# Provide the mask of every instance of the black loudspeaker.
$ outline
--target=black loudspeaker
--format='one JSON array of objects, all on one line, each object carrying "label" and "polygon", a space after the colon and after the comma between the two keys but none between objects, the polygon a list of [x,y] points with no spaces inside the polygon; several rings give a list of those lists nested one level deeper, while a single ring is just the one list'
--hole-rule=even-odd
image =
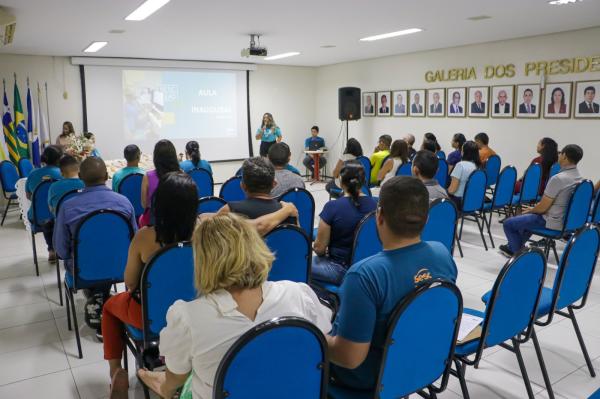
[{"label": "black loudspeaker", "polygon": [[343,87],[338,89],[339,113],[339,119],[343,121],[350,120],[357,120],[361,118],[361,92],[360,88],[352,87]]}]

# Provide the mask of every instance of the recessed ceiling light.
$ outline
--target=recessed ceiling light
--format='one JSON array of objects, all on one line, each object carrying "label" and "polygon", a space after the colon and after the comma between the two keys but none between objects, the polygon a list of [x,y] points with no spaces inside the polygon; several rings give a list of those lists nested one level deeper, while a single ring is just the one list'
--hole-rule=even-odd
[{"label": "recessed ceiling light", "polygon": [[125,30],[121,29],[113,29],[109,31],[109,33],[114,34],[121,34],[125,32]]},{"label": "recessed ceiling light", "polygon": [[467,18],[467,20],[474,21],[474,22],[484,20],[493,18],[490,16],[485,15],[481,15],[479,16],[475,16]]},{"label": "recessed ceiling light", "polygon": [[582,0],[552,0],[554,1],[549,1],[549,4],[552,5],[565,5],[579,2]]},{"label": "recessed ceiling light", "polygon": [[140,21],[145,19],[162,7],[167,4],[171,0],[147,0],[142,4],[124,19],[126,20],[131,21]]},{"label": "recessed ceiling light", "polygon": [[335,48],[336,46],[337,45],[333,45],[329,44],[330,45],[321,45],[320,48],[324,48],[326,49],[331,48]]},{"label": "recessed ceiling light", "polygon": [[407,29],[395,32],[388,33],[362,38],[361,37],[360,41],[373,41],[390,38],[400,36],[417,33],[422,31],[422,29],[416,28],[409,28],[411,29]]},{"label": "recessed ceiling light", "polygon": [[87,48],[83,50],[86,53],[91,53],[96,52],[103,48],[103,47],[107,45],[108,42],[104,41],[95,41],[97,42],[92,42]]},{"label": "recessed ceiling light", "polygon": [[286,52],[288,53],[284,53],[272,56],[266,57],[263,59],[268,61],[275,60],[300,55],[300,52]]}]

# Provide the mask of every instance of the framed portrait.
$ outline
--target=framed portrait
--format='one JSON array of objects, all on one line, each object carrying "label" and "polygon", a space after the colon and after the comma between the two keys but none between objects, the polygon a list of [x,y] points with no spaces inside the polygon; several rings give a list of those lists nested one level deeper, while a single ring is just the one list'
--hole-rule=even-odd
[{"label": "framed portrait", "polygon": [[422,89],[416,90],[409,90],[409,107],[410,105],[409,115],[413,117],[425,117],[426,99],[426,90]]},{"label": "framed portrait", "polygon": [[574,109],[574,114],[576,118],[583,118],[587,119],[592,118],[600,118],[600,81],[583,81],[579,82],[576,82]]},{"label": "framed portrait", "polygon": [[502,86],[495,86],[491,87],[491,91],[490,108],[492,118],[513,118],[514,94],[514,85],[504,85]]},{"label": "framed portrait", "polygon": [[538,84],[524,84],[516,86],[516,95],[515,100],[517,104],[515,111],[517,118],[539,118],[541,112],[540,108],[541,104],[541,86]]},{"label": "framed portrait", "polygon": [[427,89],[427,116],[432,117],[443,117],[445,114],[445,88],[440,88],[438,89]]},{"label": "framed portrait", "polygon": [[446,92],[447,97],[446,101],[447,105],[447,117],[466,117],[466,87],[461,87],[459,88],[448,88]]},{"label": "framed portrait", "polygon": [[468,110],[468,116],[478,118],[487,118],[489,114],[489,87],[470,87],[467,89],[468,93],[468,99],[469,103]]},{"label": "framed portrait", "polygon": [[545,97],[544,106],[544,118],[551,119],[565,119],[570,118],[571,112],[572,82],[564,82],[562,83],[552,83],[546,84],[544,99]]},{"label": "framed portrait", "polygon": [[408,96],[408,90],[397,90],[392,92],[392,115],[399,117],[404,117],[408,115],[408,108],[407,104]]},{"label": "framed portrait", "polygon": [[391,91],[384,91],[382,92],[377,92],[377,116],[391,116]]},{"label": "framed portrait", "polygon": [[364,92],[362,93],[362,97],[363,105],[362,103],[363,116],[369,117],[370,116],[375,116],[376,102],[376,97],[375,92]]}]

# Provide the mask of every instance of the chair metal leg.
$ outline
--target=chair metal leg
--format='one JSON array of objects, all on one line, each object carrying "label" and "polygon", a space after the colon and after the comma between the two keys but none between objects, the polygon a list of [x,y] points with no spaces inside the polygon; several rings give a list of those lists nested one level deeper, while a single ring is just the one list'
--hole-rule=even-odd
[{"label": "chair metal leg", "polygon": [[10,198],[9,198],[3,214],[2,220],[0,224],[2,227],[5,220],[8,210],[11,204],[12,199]]},{"label": "chair metal leg", "polygon": [[554,399],[554,395],[550,379],[549,378],[546,366],[543,357],[538,338],[534,328],[532,330],[532,339],[538,360],[544,381],[547,391],[549,399]]},{"label": "chair metal leg", "polygon": [[490,211],[489,215],[489,219],[490,220],[486,219],[486,215],[484,212],[483,217],[485,222],[486,220],[488,235],[490,239],[492,248],[495,248],[495,244],[491,233],[491,224],[493,213],[493,211]]},{"label": "chair metal leg", "polygon": [[458,239],[460,240],[462,239],[462,235],[464,223],[464,215],[462,215],[461,218],[461,223],[459,233]]},{"label": "chair metal leg", "polygon": [[529,399],[534,399],[534,395],[532,389],[530,380],[528,376],[522,356],[519,342],[514,339],[512,339],[513,346],[519,365]]},{"label": "chair metal leg", "polygon": [[455,237],[455,240],[458,247],[461,258],[464,257],[462,249],[460,242],[461,241],[457,238],[459,237]]},{"label": "chair metal leg", "polygon": [[56,264],[57,280],[58,289],[59,293],[59,300],[60,306],[63,306],[62,289],[61,277],[60,266],[60,262],[57,258]]},{"label": "chair metal leg", "polygon": [[476,213],[473,215],[475,216],[475,220],[477,224],[484,246],[485,250],[487,251],[488,249],[483,230],[485,226],[485,222],[483,220],[481,225],[480,227],[479,219],[481,216]]},{"label": "chair metal leg", "polygon": [[467,386],[465,376],[466,369],[466,365],[459,360],[454,358],[454,362],[457,370],[457,377],[458,377],[461,388],[462,394],[464,399],[470,399],[470,397]]},{"label": "chair metal leg", "polygon": [[76,308],[73,294],[72,290],[69,289],[69,300],[71,304],[71,308],[74,326],[76,338],[77,345],[78,349],[78,353],[79,359],[83,359],[81,344],[79,329],[76,313]]},{"label": "chair metal leg", "polygon": [[39,269],[38,262],[36,245],[35,240],[35,235],[32,230],[31,234],[33,253],[34,263],[36,272],[36,276],[39,276]]},{"label": "chair metal leg", "polygon": [[69,289],[65,283],[64,287],[65,303],[65,307],[67,315],[68,330],[70,331],[72,330],[70,313],[70,309],[69,294],[68,296]]},{"label": "chair metal leg", "polygon": [[551,240],[551,245],[555,258],[557,266],[559,263],[559,257],[556,248],[556,244],[555,240]]},{"label": "chair metal leg", "polygon": [[[125,343],[123,351],[123,361],[124,369],[128,371],[129,370],[128,365],[128,355],[127,346]],[[126,340],[127,338],[126,336],[122,339]]]},{"label": "chair metal leg", "polygon": [[584,356],[589,372],[592,377],[596,377],[596,375],[585,344],[575,316],[575,314],[571,306],[568,307],[569,317],[571,320],[574,327],[575,332]]}]

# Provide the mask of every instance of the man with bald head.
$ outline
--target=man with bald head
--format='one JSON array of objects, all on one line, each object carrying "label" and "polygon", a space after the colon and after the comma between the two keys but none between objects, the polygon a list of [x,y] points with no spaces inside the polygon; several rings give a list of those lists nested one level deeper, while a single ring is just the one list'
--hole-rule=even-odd
[{"label": "man with bald head", "polygon": [[408,134],[404,136],[403,140],[407,143],[408,147],[408,155],[411,162],[417,152],[414,148],[415,140],[415,136],[412,134]]}]

